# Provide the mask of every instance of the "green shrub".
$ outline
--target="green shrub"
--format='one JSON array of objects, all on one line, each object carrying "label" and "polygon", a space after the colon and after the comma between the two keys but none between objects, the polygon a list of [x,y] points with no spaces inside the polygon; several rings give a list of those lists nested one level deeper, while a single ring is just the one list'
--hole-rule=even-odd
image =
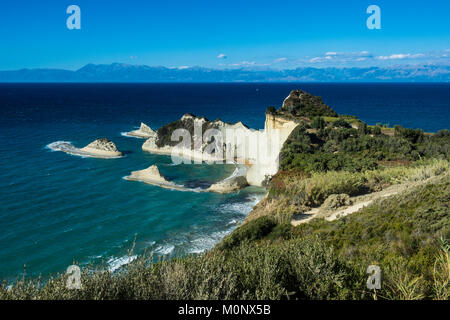
[{"label": "green shrub", "polygon": [[273,106],[269,106],[266,110],[266,114],[275,114],[276,112],[276,108]]},{"label": "green shrub", "polygon": [[324,129],[326,124],[323,118],[321,117],[314,117],[311,122],[311,127],[317,129]]},{"label": "green shrub", "polygon": [[253,220],[243,225],[230,235],[224,238],[219,247],[221,249],[229,249],[236,246],[245,241],[252,241],[263,238],[265,236],[270,233],[276,224],[274,220],[264,215],[263,217]]},{"label": "green shrub", "polygon": [[338,127],[345,128],[351,128],[351,125],[346,121],[342,118],[341,117],[333,123],[334,127],[340,128]]}]

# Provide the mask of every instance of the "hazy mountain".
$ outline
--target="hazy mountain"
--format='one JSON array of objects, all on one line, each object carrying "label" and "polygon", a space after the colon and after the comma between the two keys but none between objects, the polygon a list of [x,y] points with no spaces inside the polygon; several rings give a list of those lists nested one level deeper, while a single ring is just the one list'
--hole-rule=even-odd
[{"label": "hazy mountain", "polygon": [[263,70],[246,68],[230,69],[215,69],[199,67],[185,67],[179,68],[153,67],[142,65],[134,65],[115,63],[106,65],[89,64],[75,71],[56,69],[24,69],[13,71],[0,71],[0,82],[379,82],[383,81],[402,82],[450,82],[450,66],[429,65],[413,66],[350,68],[316,68],[308,67],[284,70],[267,69]]}]

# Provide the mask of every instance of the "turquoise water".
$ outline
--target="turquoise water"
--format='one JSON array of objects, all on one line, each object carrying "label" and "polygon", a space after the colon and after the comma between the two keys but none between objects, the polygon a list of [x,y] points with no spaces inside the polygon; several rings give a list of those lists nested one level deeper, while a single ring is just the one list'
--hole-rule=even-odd
[{"label": "turquoise water", "polygon": [[[157,164],[161,171],[168,179],[192,188],[205,187],[231,174],[235,166],[205,165],[172,165],[170,157],[143,153],[140,148],[144,140],[120,136],[120,128],[102,127],[103,133],[112,138],[121,150],[126,150],[126,157],[108,160],[73,156],[60,152],[53,152],[44,145],[29,145],[30,141],[26,136],[13,146],[3,145],[7,149],[16,149],[15,161],[4,167],[1,201],[3,205],[1,219],[2,233],[0,238],[3,276],[12,276],[26,264],[27,274],[56,272],[63,270],[75,260],[82,264],[104,260],[110,268],[114,269],[128,260],[127,253],[136,237],[136,254],[147,248],[157,254],[177,255],[200,252],[210,248],[242,220],[261,196],[261,190],[248,189],[236,194],[223,195],[207,193],[181,192],[164,189],[138,182],[123,180],[131,171],[145,168],[152,164]],[[80,146],[88,142],[82,137],[85,130],[80,130],[80,136],[73,135],[73,142]],[[52,134],[47,131],[41,139],[50,141]],[[29,166],[18,165],[22,161]]]},{"label": "turquoise water", "polygon": [[[104,262],[112,271],[134,258],[127,253],[136,238],[135,255],[147,250],[160,255],[178,256],[201,252],[210,248],[236,227],[264,195],[264,191],[257,188],[247,188],[237,193],[227,195],[174,191],[123,179],[128,173],[156,164],[169,179],[191,188],[203,188],[230,175],[234,170],[234,165],[172,165],[170,157],[143,153],[141,147],[144,140],[126,137],[120,133],[135,129],[142,120],[155,128],[177,119],[187,112],[232,122],[241,120],[250,127],[262,128],[264,124],[264,112],[268,105],[279,106],[291,89],[300,88],[322,96],[339,113],[354,114],[371,124],[378,122],[425,128],[428,132],[448,128],[450,109],[449,85],[299,85],[294,84],[264,85],[174,84],[156,85],[48,84],[44,85],[0,85],[0,223],[0,279],[10,279],[21,275],[25,264],[27,274],[32,275],[62,272],[75,261],[83,264]],[[109,137],[126,156],[119,159],[105,159],[83,158],[50,150],[46,145],[58,141],[69,141],[80,148],[98,137]]]}]

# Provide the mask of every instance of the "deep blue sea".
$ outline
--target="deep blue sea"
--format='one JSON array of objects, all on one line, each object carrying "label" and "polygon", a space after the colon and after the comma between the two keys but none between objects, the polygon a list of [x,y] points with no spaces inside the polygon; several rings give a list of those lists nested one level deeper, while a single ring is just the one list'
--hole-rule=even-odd
[{"label": "deep blue sea", "polygon": [[[265,193],[262,189],[250,188],[228,195],[175,191],[123,179],[128,173],[156,164],[169,179],[191,187],[205,187],[230,175],[234,171],[234,166],[206,165],[172,165],[170,157],[143,153],[141,147],[144,140],[126,137],[122,133],[137,128],[142,120],[155,129],[168,122],[176,120],[188,112],[214,120],[218,118],[231,122],[242,121],[251,128],[263,129],[266,109],[269,105],[279,106],[292,89],[299,88],[323,97],[324,101],[339,113],[355,115],[370,124],[400,124],[406,127],[421,128],[428,132],[450,128],[450,84],[0,84],[0,279],[11,279],[22,275],[25,266],[27,275],[45,275],[63,271],[75,261],[81,264],[103,263],[113,271],[145,250],[160,255],[177,256],[204,251],[212,247],[241,222]],[[46,146],[57,141],[69,141],[79,148],[99,137],[106,137],[114,141],[120,150],[126,153],[125,157],[117,159],[82,158],[51,150]],[[129,252],[135,240],[136,246],[131,257]]]}]

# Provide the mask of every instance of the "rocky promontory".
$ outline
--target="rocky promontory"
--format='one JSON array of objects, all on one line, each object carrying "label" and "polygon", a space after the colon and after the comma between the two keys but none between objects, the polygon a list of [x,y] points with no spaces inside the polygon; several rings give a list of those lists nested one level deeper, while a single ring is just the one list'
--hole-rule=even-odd
[{"label": "rocky promontory", "polygon": [[[248,128],[241,121],[233,124],[224,122],[219,119],[211,121],[204,117],[200,117],[187,113],[178,120],[165,125],[159,128],[154,135],[148,138],[142,147],[143,151],[153,153],[170,155],[175,153],[178,157],[204,161],[216,161],[225,160],[226,149],[225,138],[227,130],[237,131],[250,134],[255,131]],[[203,135],[210,129],[217,130],[222,133],[223,141],[211,139],[206,142]],[[181,139],[173,139],[174,133],[178,128],[189,134],[191,141],[185,141],[180,145]],[[216,152],[221,149],[223,152]],[[212,143],[215,147],[210,147]]]},{"label": "rocky promontory", "polygon": [[282,106],[275,113],[280,115],[284,115],[290,117],[306,117],[311,118],[315,116],[324,116],[337,117],[338,115],[332,108],[325,104],[320,96],[314,96],[302,90],[292,90],[289,95],[283,102]]}]

